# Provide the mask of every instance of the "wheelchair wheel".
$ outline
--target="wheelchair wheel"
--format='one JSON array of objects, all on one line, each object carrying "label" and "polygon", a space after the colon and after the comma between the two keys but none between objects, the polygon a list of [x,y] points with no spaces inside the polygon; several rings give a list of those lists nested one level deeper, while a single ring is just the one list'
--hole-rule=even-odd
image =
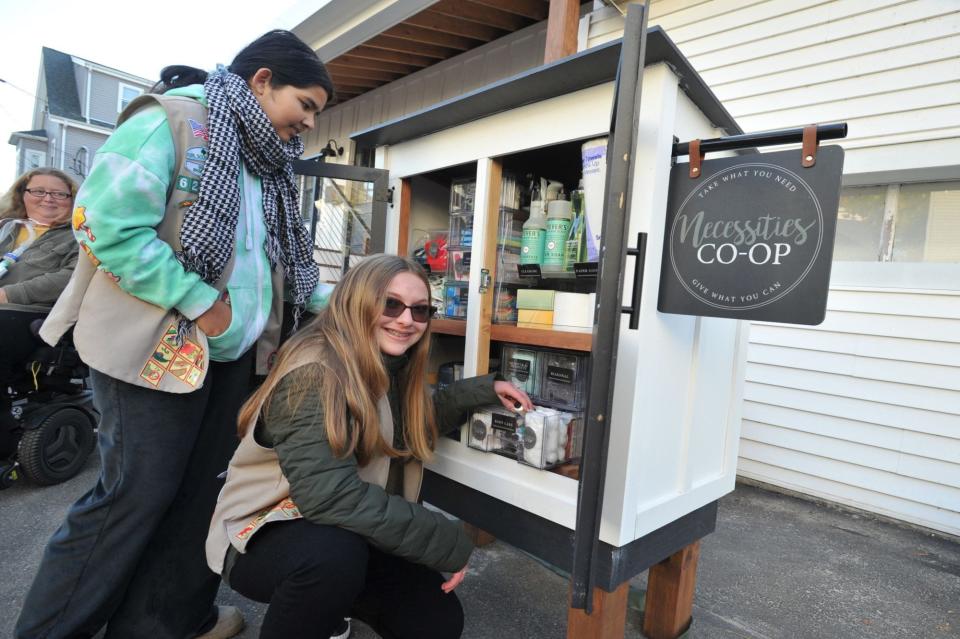
[{"label": "wheelchair wheel", "polygon": [[23,474],[34,483],[40,485],[51,485],[65,481],[74,476],[80,471],[94,447],[95,443],[93,424],[87,414],[75,408],[65,407],[48,416],[36,427],[25,431],[19,445],[18,456]]}]

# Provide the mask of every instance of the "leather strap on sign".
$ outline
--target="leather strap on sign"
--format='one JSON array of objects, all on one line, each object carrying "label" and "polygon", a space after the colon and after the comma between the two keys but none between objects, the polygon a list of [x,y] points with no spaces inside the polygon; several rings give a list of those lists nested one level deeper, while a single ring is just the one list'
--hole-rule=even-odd
[{"label": "leather strap on sign", "polygon": [[817,139],[817,125],[808,125],[803,129],[802,138],[802,154],[801,163],[804,168],[808,168],[814,166],[816,159],[817,148],[818,144]]},{"label": "leather strap on sign", "polygon": [[689,163],[689,176],[692,180],[701,177],[701,165],[703,158],[703,154],[700,149],[700,139],[689,141],[688,151]]}]

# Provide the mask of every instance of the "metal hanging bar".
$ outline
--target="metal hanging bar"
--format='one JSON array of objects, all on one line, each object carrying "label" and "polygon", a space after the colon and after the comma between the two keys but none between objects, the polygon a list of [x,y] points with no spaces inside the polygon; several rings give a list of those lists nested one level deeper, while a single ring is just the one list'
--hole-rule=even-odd
[{"label": "metal hanging bar", "polygon": [[[739,149],[796,143],[802,143],[804,127],[757,132],[704,140],[700,141],[700,154]],[[846,122],[817,125],[817,141],[843,138],[847,136],[848,127]],[[690,142],[674,143],[672,153],[673,157],[689,155],[689,148]]]}]

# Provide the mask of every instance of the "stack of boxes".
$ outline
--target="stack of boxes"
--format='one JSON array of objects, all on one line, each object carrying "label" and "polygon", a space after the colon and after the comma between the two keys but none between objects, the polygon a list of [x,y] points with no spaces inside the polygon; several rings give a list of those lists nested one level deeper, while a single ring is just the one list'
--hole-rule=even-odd
[{"label": "stack of boxes", "polygon": [[449,230],[447,240],[447,270],[444,282],[444,315],[448,318],[465,319],[466,315],[472,243],[473,221],[476,182],[472,179],[459,179],[453,181],[451,186]]},{"label": "stack of boxes", "polygon": [[525,391],[535,403],[536,410],[521,414],[508,411],[499,406],[479,409],[471,416],[468,443],[470,447],[511,457],[524,464],[543,469],[549,469],[580,458],[582,446],[587,357],[580,353],[506,344],[502,349],[501,374],[517,387]]}]

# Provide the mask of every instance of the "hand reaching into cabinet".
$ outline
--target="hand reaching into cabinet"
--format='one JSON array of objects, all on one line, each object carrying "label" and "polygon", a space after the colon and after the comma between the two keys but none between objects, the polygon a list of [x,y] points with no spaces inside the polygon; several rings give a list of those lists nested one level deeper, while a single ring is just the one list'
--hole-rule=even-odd
[{"label": "hand reaching into cabinet", "polygon": [[534,410],[534,405],[528,395],[522,390],[517,388],[509,382],[505,381],[494,381],[494,390],[500,399],[501,403],[509,410],[514,411],[518,410],[518,404],[525,410]]}]

